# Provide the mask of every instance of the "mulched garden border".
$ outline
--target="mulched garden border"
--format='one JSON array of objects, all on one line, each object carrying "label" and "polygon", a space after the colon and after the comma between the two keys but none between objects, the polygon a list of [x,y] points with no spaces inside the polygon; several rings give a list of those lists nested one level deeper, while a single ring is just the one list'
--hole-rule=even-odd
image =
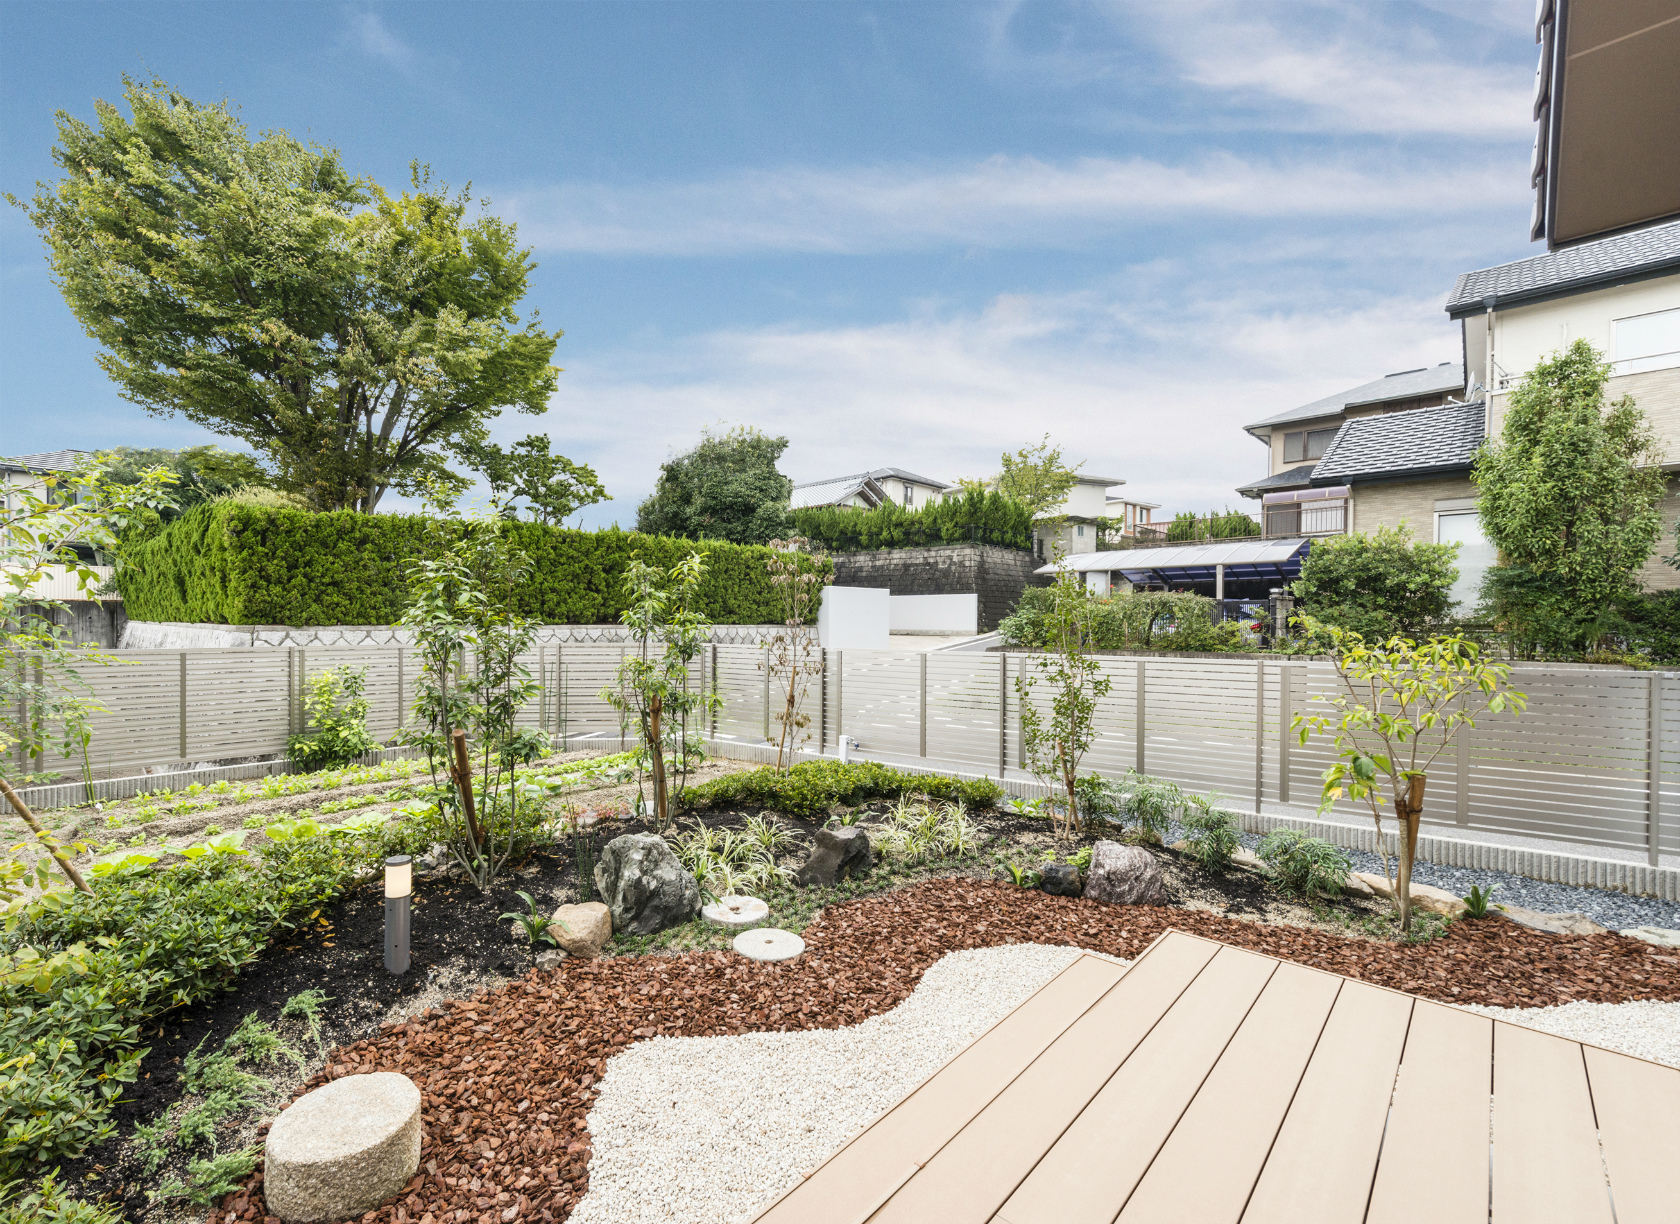
[{"label": "mulched garden border", "polygon": [[[722,952],[577,960],[414,1019],[334,1052],[326,1068],[298,1093],[345,1075],[389,1070],[408,1074],[422,1090],[426,1139],[420,1171],[395,1202],[359,1218],[368,1224],[509,1224],[521,1220],[564,1221],[587,1189],[590,1142],[585,1119],[607,1059],[638,1039],[840,1027],[890,1009],[909,995],[927,968],[951,951],[1024,942],[1071,945],[1132,959],[1169,927],[1380,985],[1448,1002],[1531,1008],[1573,1001],[1680,1000],[1680,958],[1620,935],[1553,936],[1494,919],[1454,923],[1432,942],[1409,945],[1342,937],[1311,929],[1249,922],[1177,907],[1122,907],[1022,890],[997,882],[958,878],[929,881],[897,892],[835,905],[804,931],[808,951],[794,962],[766,966]],[[209,1224],[267,1219],[259,1172],[209,1216]]]}]

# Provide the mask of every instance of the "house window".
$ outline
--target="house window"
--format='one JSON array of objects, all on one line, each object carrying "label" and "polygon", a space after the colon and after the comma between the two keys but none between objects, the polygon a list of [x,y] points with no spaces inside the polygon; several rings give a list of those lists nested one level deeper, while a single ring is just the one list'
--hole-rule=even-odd
[{"label": "house window", "polygon": [[1295,431],[1286,433],[1284,437],[1284,462],[1299,462],[1312,461],[1321,458],[1338,432],[1336,428],[1308,431]]},{"label": "house window", "polygon": [[1085,528],[1082,524],[1076,526],[1076,533],[1079,537],[1083,537],[1085,534]]},{"label": "house window", "polygon": [[1496,563],[1497,551],[1485,536],[1477,513],[1472,509],[1463,511],[1437,512],[1435,516],[1436,542],[1444,544],[1458,543],[1460,547],[1455,562],[1458,576],[1450,590],[1450,597],[1455,607],[1462,613],[1469,613],[1478,604],[1480,587],[1484,573]]},{"label": "house window", "polygon": [[1680,366],[1680,308],[1676,308],[1612,321],[1612,374],[1623,375]]},{"label": "house window", "polygon": [[912,486],[906,485],[904,488],[903,503],[907,509],[913,505],[913,490]]}]

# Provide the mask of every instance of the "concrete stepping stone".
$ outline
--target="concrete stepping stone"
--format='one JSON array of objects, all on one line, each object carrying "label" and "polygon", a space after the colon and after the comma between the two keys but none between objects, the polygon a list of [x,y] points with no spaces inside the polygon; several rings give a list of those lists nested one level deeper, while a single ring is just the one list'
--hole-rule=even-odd
[{"label": "concrete stepping stone", "polygon": [[421,1092],[407,1076],[387,1071],[347,1076],[303,1095],[280,1113],[266,1139],[263,1190],[270,1212],[290,1224],[310,1224],[354,1218],[392,1199],[417,1171],[422,1141]]},{"label": "concrete stepping stone", "polygon": [[743,932],[734,938],[733,947],[736,952],[750,959],[766,962],[786,961],[800,955],[806,947],[801,937],[791,932],[777,928],[762,927]]},{"label": "concrete stepping stone", "polygon": [[711,925],[742,930],[760,926],[769,919],[769,907],[765,901],[754,897],[729,895],[702,907],[702,918]]}]

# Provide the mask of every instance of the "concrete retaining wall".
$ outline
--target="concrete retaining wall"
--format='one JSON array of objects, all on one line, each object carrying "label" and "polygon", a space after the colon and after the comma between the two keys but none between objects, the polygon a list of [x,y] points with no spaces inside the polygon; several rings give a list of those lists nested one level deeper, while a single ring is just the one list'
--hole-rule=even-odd
[{"label": "concrete retaining wall", "polygon": [[979,631],[990,631],[1011,611],[1028,585],[1041,585],[1033,571],[1038,564],[1030,552],[980,544],[954,544],[927,547],[834,553],[836,586],[887,588],[894,596],[915,595],[977,594],[979,606]]}]

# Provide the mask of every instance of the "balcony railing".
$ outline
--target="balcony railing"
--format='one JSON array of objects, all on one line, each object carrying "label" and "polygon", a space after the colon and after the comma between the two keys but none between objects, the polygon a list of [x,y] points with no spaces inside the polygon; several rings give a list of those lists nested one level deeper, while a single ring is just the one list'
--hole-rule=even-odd
[{"label": "balcony railing", "polygon": [[1264,508],[1266,538],[1338,535],[1347,533],[1348,529],[1350,499],[1345,496],[1268,504]]}]

